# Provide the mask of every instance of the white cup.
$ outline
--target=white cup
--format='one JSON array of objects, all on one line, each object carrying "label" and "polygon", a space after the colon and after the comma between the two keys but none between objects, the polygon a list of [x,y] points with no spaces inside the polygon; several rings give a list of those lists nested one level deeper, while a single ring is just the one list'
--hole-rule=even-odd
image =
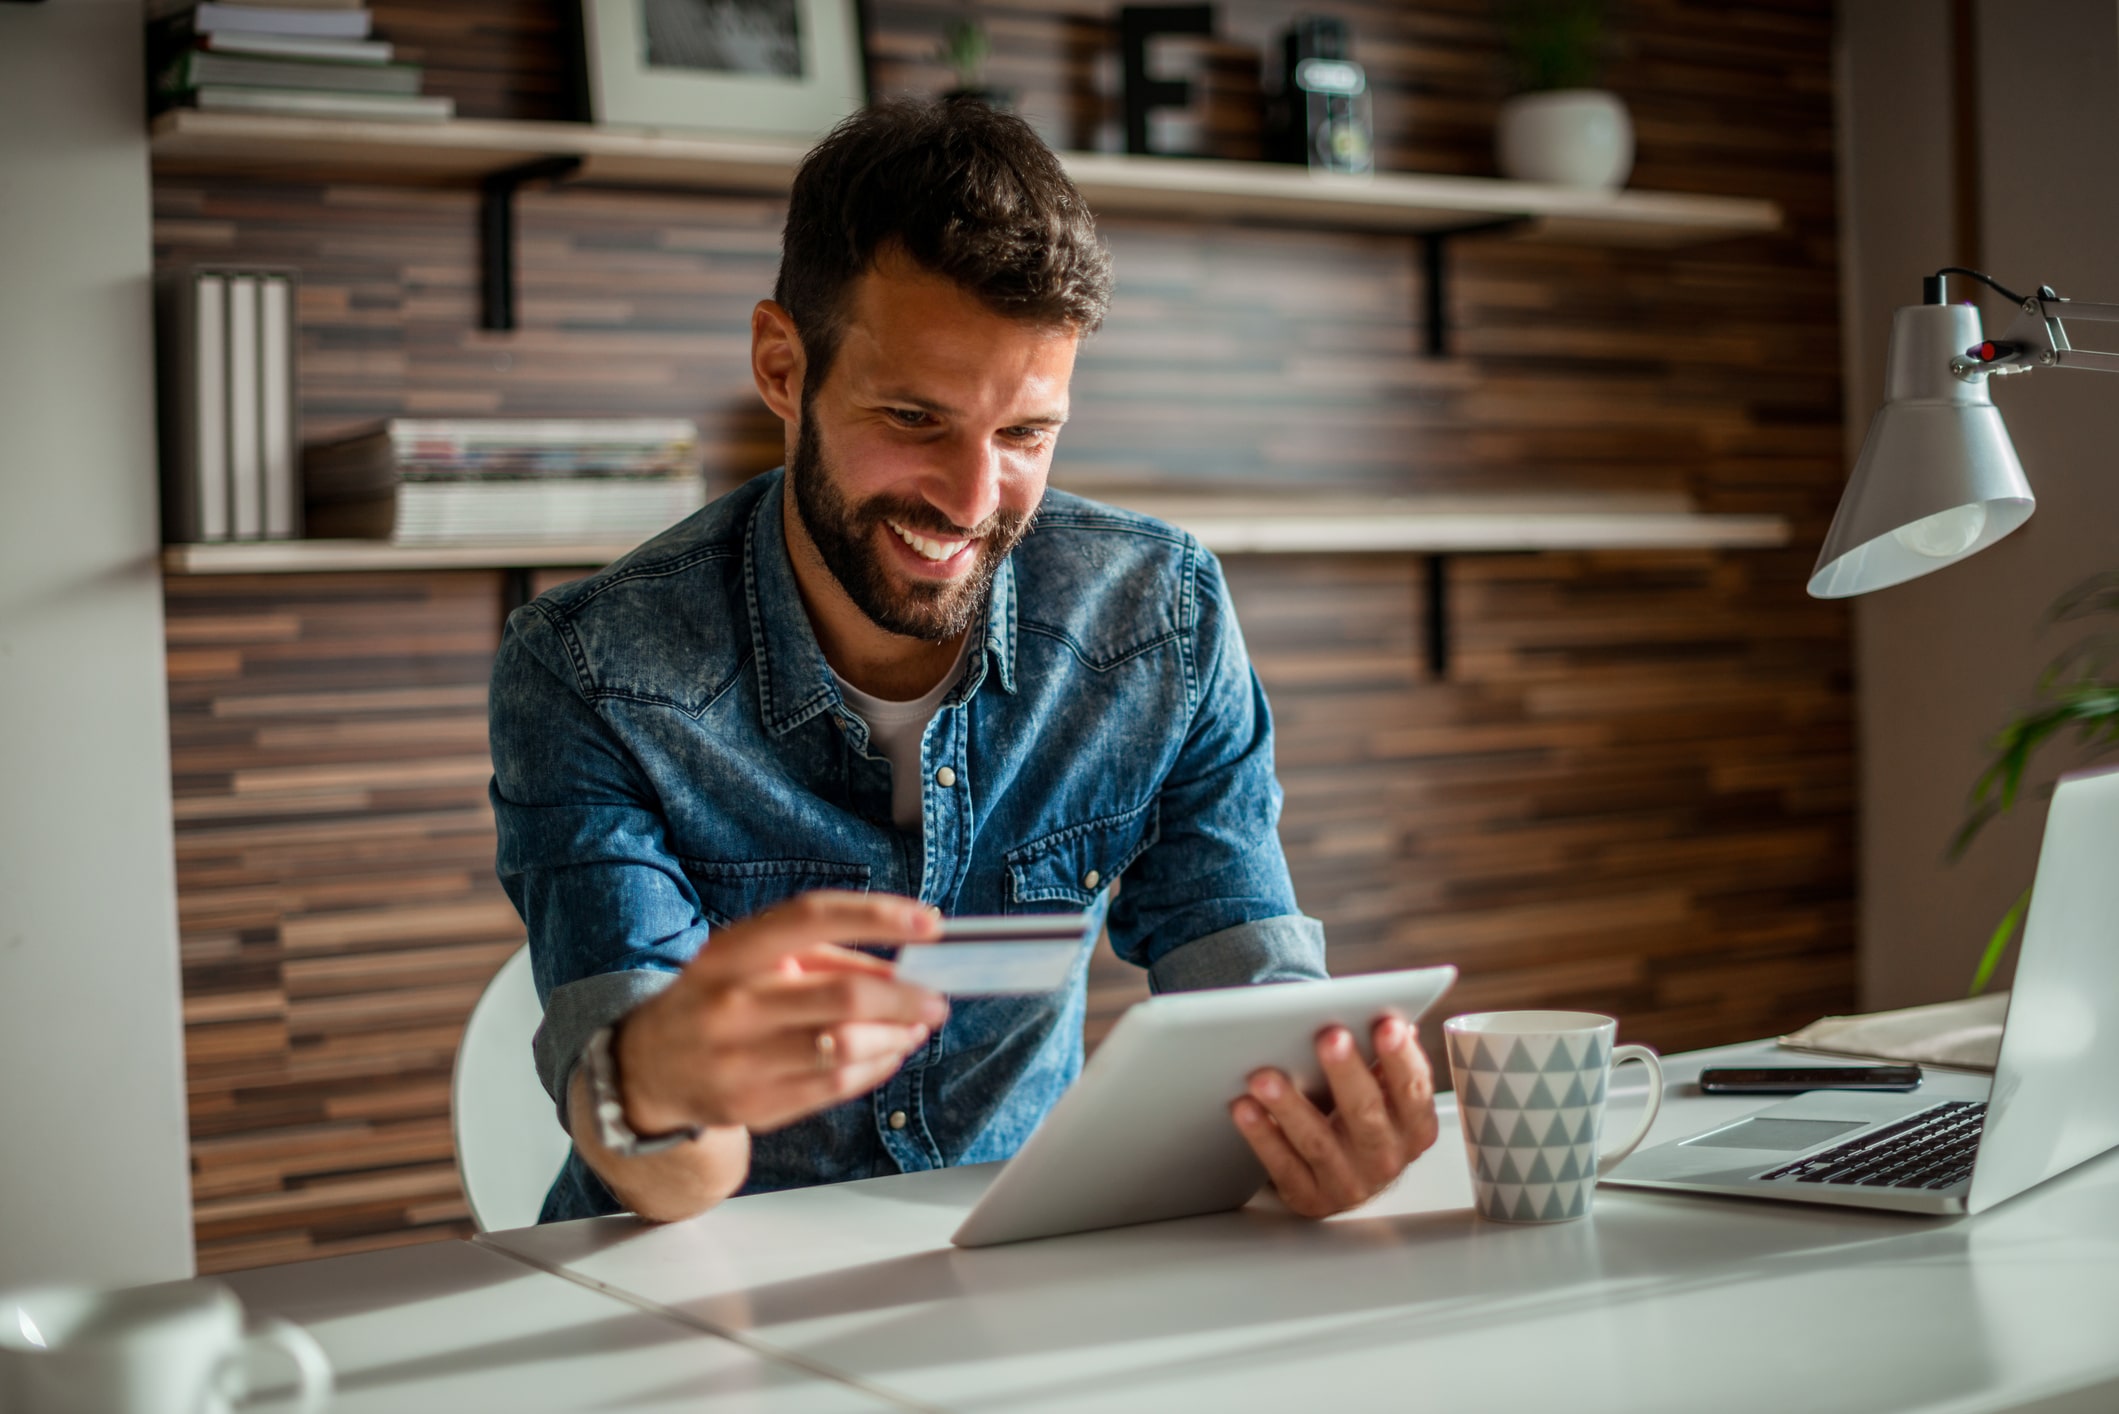
[{"label": "white cup", "polygon": [[226,1414],[249,1395],[245,1355],[264,1347],[276,1347],[293,1362],[300,1380],[297,1408],[304,1414],[322,1410],[332,1390],[331,1367],[322,1349],[306,1331],[284,1320],[261,1318],[246,1332],[243,1308],[233,1292],[218,1283],[192,1281],[116,1290],[53,1286],[0,1293],[0,1408],[15,1414]]},{"label": "white cup", "polygon": [[[1598,1177],[1634,1150],[1646,1135],[1659,1110],[1664,1081],[1656,1053],[1640,1045],[1614,1046],[1617,1020],[1600,1014],[1556,1011],[1514,1011],[1462,1015],[1446,1021],[1444,1031],[1478,1212],[1492,1220],[1555,1223],[1587,1215]],[[1622,1145],[1601,1149],[1601,1127],[1612,1068],[1629,1059],[1645,1063],[1651,1079],[1649,1102],[1637,1127]]]}]

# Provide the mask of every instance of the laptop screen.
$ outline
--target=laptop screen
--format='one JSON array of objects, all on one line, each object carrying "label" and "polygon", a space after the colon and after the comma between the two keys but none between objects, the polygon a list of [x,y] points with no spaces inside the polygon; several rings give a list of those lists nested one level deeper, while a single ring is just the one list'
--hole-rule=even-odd
[{"label": "laptop screen", "polygon": [[1966,1207],[1976,1213],[2119,1143],[2119,998],[2119,868],[2113,868],[2114,841],[2119,841],[2119,770],[2069,774],[2056,786],[2047,818],[1984,1133]]}]

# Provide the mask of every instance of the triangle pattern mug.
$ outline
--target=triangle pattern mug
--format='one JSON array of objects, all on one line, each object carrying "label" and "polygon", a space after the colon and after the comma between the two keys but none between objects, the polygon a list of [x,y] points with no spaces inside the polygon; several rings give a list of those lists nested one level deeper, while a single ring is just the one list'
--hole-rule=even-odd
[{"label": "triangle pattern mug", "polygon": [[[1656,1052],[1639,1045],[1615,1045],[1617,1022],[1611,1017],[1587,1012],[1517,1011],[1467,1014],[1446,1021],[1444,1032],[1478,1213],[1490,1219],[1513,1222],[1559,1222],[1587,1215],[1598,1178],[1637,1147],[1658,1115],[1664,1080]],[[1634,1132],[1615,1149],[1600,1149],[1602,1121],[1613,1067],[1627,1061],[1643,1062],[1651,1077],[1648,1105]]]}]

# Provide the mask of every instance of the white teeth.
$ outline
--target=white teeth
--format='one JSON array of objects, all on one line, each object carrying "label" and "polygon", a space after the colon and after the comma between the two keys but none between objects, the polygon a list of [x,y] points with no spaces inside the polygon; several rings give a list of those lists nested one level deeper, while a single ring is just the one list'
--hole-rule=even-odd
[{"label": "white teeth", "polygon": [[964,540],[945,541],[935,540],[917,535],[893,522],[885,521],[889,528],[922,557],[930,561],[941,561],[955,554],[968,542]]}]

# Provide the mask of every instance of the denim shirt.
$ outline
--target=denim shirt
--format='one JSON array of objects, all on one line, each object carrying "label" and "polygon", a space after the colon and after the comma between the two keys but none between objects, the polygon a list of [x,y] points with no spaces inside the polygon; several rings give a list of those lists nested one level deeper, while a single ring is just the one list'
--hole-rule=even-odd
[{"label": "denim shirt", "polygon": [[[1280,808],[1267,703],[1249,663],[1217,562],[1191,536],[1145,517],[1049,490],[1030,531],[999,569],[966,668],[924,732],[921,832],[893,826],[890,767],[841,696],[803,608],[782,533],[782,472],[756,478],[592,577],[551,591],[511,615],[494,665],[490,706],[499,877],[526,923],[544,1019],[533,1046],[538,1073],[564,1115],[568,1083],[589,1037],[659,991],[722,927],[811,888],[879,890],[917,897],[950,915],[1095,910],[1120,958],[1145,968],[1157,992],[1324,976],[1322,927],[1299,914],[1276,829]],[[878,1090],[753,1139],[746,1193],[1007,1158],[1025,1141],[1081,1066],[1087,943],[1067,985],[1045,995],[954,999],[949,1020]],[[544,1222],[615,1212],[621,1206],[575,1152],[546,1198]]]}]

